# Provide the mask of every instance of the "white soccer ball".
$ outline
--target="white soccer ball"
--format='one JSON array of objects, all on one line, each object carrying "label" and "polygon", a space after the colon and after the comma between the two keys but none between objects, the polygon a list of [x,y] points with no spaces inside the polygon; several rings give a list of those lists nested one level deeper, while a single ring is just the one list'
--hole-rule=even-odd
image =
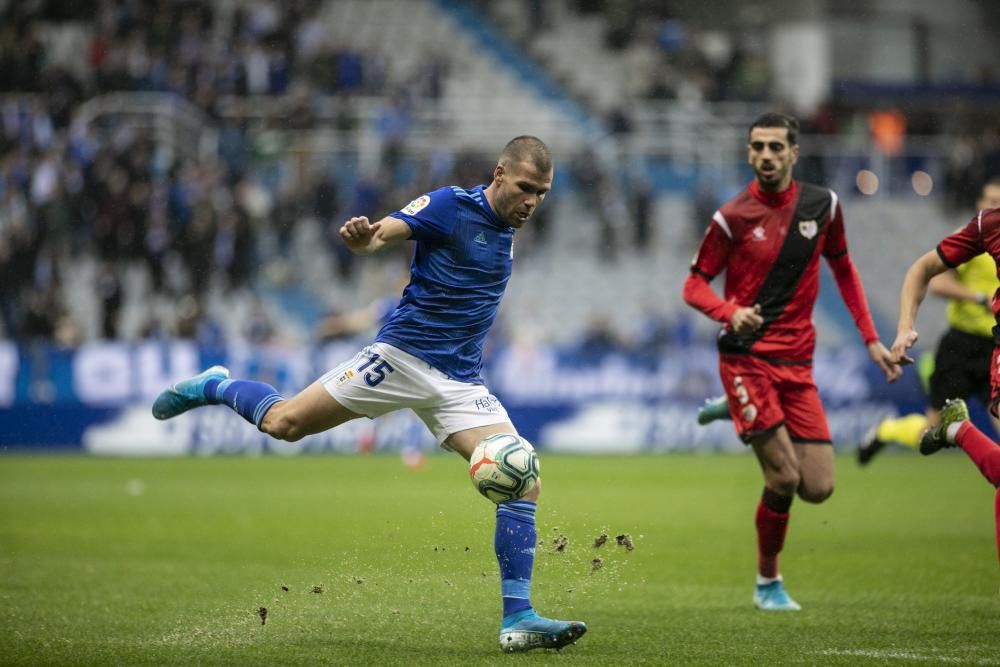
[{"label": "white soccer ball", "polygon": [[514,434],[503,433],[489,436],[479,443],[471,456],[469,472],[473,484],[480,493],[495,503],[521,499],[536,486],[539,476],[539,461],[533,446],[526,440]]}]

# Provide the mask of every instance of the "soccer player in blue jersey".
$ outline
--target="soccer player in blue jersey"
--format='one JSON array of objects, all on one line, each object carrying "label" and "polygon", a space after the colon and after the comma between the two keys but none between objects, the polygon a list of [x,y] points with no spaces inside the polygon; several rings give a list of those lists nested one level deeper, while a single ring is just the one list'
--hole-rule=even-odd
[{"label": "soccer player in blue jersey", "polygon": [[[343,241],[354,254],[365,255],[412,238],[416,243],[409,282],[398,305],[370,345],[348,361],[331,370],[299,394],[286,399],[267,383],[230,379],[228,369],[217,365],[162,392],[153,404],[154,417],[165,420],[202,405],[225,404],[266,434],[292,442],[360,417],[374,417],[408,407],[422,419],[443,447],[469,459],[478,443],[491,434],[517,433],[500,401],[485,388],[481,375],[483,343],[493,322],[512,269],[514,232],[525,225],[552,186],[553,162],[547,146],[536,137],[519,136],[509,142],[501,154],[490,185],[472,188],[444,187],[417,198],[402,209],[372,224],[366,217],[352,217],[339,230]],[[535,515],[539,484],[525,498],[497,504],[494,547],[501,571],[503,615],[499,637],[502,651],[517,652],[538,648],[560,648],[575,641],[587,631],[584,623],[548,619],[536,614],[529,600],[536,540]]]}]

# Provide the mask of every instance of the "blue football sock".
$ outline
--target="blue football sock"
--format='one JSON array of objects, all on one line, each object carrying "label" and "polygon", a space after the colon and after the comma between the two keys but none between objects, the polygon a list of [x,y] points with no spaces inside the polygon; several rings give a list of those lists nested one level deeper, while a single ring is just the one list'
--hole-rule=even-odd
[{"label": "blue football sock", "polygon": [[204,394],[209,404],[226,404],[246,420],[259,428],[262,421],[268,410],[276,403],[283,400],[274,387],[266,383],[254,381],[226,379],[226,380],[210,380],[205,384]]},{"label": "blue football sock", "polygon": [[503,614],[505,618],[516,613],[531,609],[530,596],[530,588],[537,535],[535,524],[536,502],[520,500],[501,503],[497,505],[494,548],[500,568],[503,606]]}]

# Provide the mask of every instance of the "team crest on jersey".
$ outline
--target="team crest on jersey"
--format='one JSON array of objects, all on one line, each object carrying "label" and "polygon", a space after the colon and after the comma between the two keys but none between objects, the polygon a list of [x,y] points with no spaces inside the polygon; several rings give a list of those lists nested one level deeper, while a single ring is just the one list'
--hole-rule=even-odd
[{"label": "team crest on jersey", "polygon": [[757,409],[754,405],[750,404],[743,407],[741,411],[742,416],[744,421],[748,423],[752,423],[756,418],[758,413]]},{"label": "team crest on jersey", "polygon": [[430,198],[428,195],[424,195],[410,202],[406,207],[402,209],[402,212],[408,215],[414,215],[426,207],[430,202]]},{"label": "team crest on jersey", "polygon": [[764,228],[761,226],[756,226],[752,231],[752,237],[754,241],[766,241],[766,236]]},{"label": "team crest on jersey", "polygon": [[818,226],[816,220],[800,220],[798,224],[798,229],[802,236],[810,240],[815,237],[818,231]]}]

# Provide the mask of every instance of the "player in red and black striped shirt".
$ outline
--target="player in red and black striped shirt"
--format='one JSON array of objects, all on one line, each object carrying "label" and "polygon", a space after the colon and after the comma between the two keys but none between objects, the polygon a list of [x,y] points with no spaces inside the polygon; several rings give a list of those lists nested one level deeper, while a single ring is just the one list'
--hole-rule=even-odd
[{"label": "player in red and black striped shirt", "polygon": [[[897,336],[892,348],[893,357],[901,363],[913,363],[906,351],[918,340],[915,322],[919,306],[926,294],[928,283],[934,276],[987,252],[998,264],[998,278],[1000,278],[1000,208],[979,212],[965,227],[942,240],[935,250],[924,255],[911,266],[903,280]],[[994,500],[998,551],[1000,557],[1000,447],[971,423],[966,405],[960,397],[945,403],[940,423],[925,433],[920,444],[921,454],[932,454],[943,447],[960,446],[973,461],[987,480],[998,488]],[[1000,404],[1000,319],[994,331],[994,347],[991,366],[991,396],[990,411],[997,417]],[[1000,289],[993,295],[992,310],[995,317],[1000,313]]]},{"label": "player in red and black striped shirt", "polygon": [[[833,493],[834,460],[828,425],[811,371],[816,332],[811,318],[819,287],[819,258],[824,256],[871,356],[892,382],[901,372],[875,330],[859,276],[847,252],[843,216],[836,194],[825,188],[792,180],[792,170],[798,156],[798,120],[784,114],[768,113],[750,127],[748,155],[756,177],[746,189],[715,212],[684,285],[684,301],[724,325],[719,337],[720,373],[727,396],[729,412],[742,439],[752,447],[763,469],[765,487],[755,516],[758,535],[758,574],[753,603],[764,610],[797,610],[801,607],[786,594],[778,569],[778,555],[783,546],[791,504],[795,494],[807,502],[821,503]],[[725,270],[724,300],[719,298],[708,283]]]}]

